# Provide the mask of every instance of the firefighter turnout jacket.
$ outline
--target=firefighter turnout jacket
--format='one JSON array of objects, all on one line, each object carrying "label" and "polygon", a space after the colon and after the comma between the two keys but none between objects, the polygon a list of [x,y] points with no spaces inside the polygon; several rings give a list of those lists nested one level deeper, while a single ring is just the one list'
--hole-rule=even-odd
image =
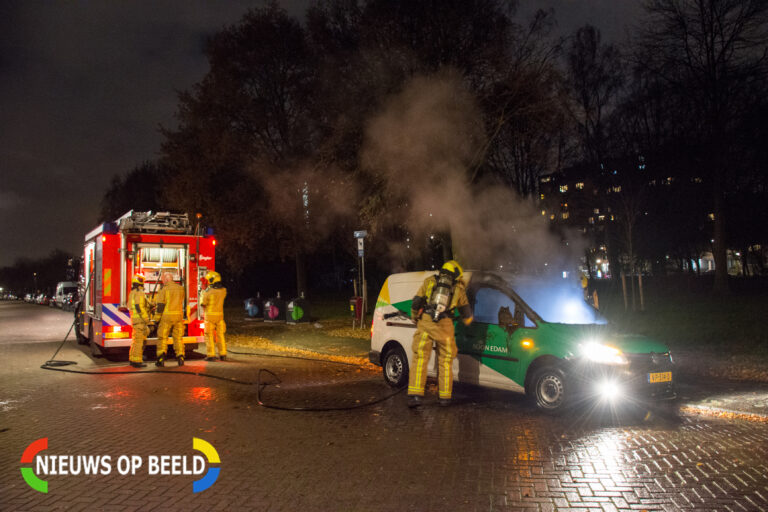
[{"label": "firefighter turnout jacket", "polygon": [[142,363],[143,359],[143,351],[146,340],[149,334],[149,308],[150,304],[142,288],[135,288],[130,292],[128,300],[133,332],[131,345],[129,351],[129,362]]},{"label": "firefighter turnout jacket", "polygon": [[133,289],[129,295],[129,307],[132,324],[142,323],[145,324],[149,323],[149,308],[150,304],[143,290],[144,289]]},{"label": "firefighter turnout jacket", "polygon": [[219,282],[211,285],[206,289],[201,303],[204,309],[205,334],[207,357],[215,357],[217,347],[220,356],[226,356],[226,344],[225,339],[226,325],[224,321],[223,314],[224,301],[227,293],[226,289]]},{"label": "firefighter turnout jacket", "polygon": [[158,327],[158,354],[165,354],[167,349],[168,337],[171,332],[173,337],[174,347],[177,357],[184,355],[183,337],[184,329],[183,315],[185,292],[183,287],[175,282],[171,281],[163,286],[158,295],[157,302],[157,311],[160,315],[160,321]]},{"label": "firefighter turnout jacket", "polygon": [[466,292],[466,286],[461,279],[455,281],[448,307],[435,322],[423,309],[429,304],[432,293],[438,281],[438,276],[429,276],[422,284],[413,300],[412,317],[417,323],[417,328],[412,342],[413,360],[413,367],[409,373],[408,395],[423,396],[426,382],[429,361],[434,341],[438,352],[438,383],[439,399],[451,399],[453,381],[452,364],[458,352],[455,337],[453,320],[454,311],[458,310],[464,322],[468,325],[472,320],[472,314]]}]

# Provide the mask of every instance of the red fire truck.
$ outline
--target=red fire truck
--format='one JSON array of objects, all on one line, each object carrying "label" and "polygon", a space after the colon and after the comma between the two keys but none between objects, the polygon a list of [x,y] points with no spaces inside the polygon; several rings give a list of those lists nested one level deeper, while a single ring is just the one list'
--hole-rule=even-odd
[{"label": "red fire truck", "polygon": [[[174,214],[166,212],[138,212],[130,211],[115,221],[102,224],[85,236],[83,270],[80,282],[80,303],[75,312],[76,335],[81,344],[89,343],[94,354],[113,352],[121,347],[130,347],[132,328],[127,302],[133,276],[141,273],[145,278],[144,290],[152,301],[160,288],[160,277],[163,272],[170,272],[176,282],[186,288],[185,315],[186,332],[184,337],[185,349],[192,350],[203,340],[204,326],[197,313],[202,281],[207,272],[215,269],[215,240],[212,230],[202,233],[200,229],[192,227],[186,214]],[[154,328],[146,344],[155,345],[157,340]]]}]

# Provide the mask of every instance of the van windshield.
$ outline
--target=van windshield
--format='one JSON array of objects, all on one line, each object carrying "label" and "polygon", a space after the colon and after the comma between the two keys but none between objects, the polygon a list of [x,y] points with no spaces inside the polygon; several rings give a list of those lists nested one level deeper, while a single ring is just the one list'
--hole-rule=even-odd
[{"label": "van windshield", "polygon": [[65,294],[74,293],[77,291],[77,287],[64,287],[62,293]]},{"label": "van windshield", "polygon": [[607,320],[600,312],[585,301],[582,289],[575,283],[558,278],[550,279],[525,279],[519,278],[511,280],[510,284],[513,289],[544,321],[552,323],[575,324],[608,324]]}]

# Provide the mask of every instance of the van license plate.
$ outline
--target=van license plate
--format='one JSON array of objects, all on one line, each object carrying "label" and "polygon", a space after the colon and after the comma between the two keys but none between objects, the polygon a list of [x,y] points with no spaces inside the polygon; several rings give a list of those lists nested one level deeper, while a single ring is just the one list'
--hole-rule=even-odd
[{"label": "van license plate", "polygon": [[648,373],[648,379],[649,383],[657,383],[668,382],[672,381],[672,372],[659,372],[655,373]]}]

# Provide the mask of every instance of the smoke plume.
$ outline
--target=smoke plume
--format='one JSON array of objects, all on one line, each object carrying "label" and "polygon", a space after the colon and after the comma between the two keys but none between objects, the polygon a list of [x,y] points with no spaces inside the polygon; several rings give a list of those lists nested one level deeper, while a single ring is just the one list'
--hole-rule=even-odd
[{"label": "smoke plume", "polygon": [[482,162],[488,145],[481,113],[473,95],[465,87],[459,74],[452,71],[444,71],[435,75],[415,77],[400,92],[385,103],[381,112],[369,121],[361,154],[362,164],[381,184],[380,215],[386,220],[374,231],[377,236],[386,238],[393,261],[402,260],[408,246],[415,247],[418,240],[427,240],[442,233],[450,233],[454,255],[466,268],[541,272],[550,269],[574,270],[582,249],[551,233],[548,221],[531,200],[523,199],[508,187],[490,182],[477,183],[473,176]]}]

